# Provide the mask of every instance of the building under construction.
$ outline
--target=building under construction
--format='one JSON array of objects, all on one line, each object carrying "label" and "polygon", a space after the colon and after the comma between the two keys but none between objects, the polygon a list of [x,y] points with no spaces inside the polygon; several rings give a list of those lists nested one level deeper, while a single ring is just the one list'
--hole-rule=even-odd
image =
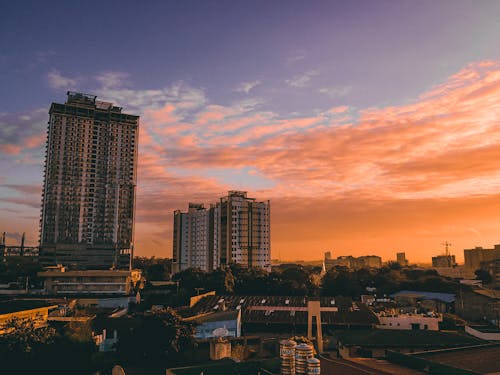
[{"label": "building under construction", "polygon": [[39,248],[34,246],[25,246],[25,240],[26,236],[23,232],[19,245],[7,245],[6,238],[6,232],[3,232],[0,238],[0,257],[38,257],[39,253]]},{"label": "building under construction", "polygon": [[133,247],[134,214],[136,187],[137,153],[139,116],[122,113],[122,108],[109,103],[96,100],[96,96],[68,91],[66,104],[52,103],[49,113],[50,117],[48,126],[44,184],[43,188],[40,237],[40,259],[43,265],[62,264],[73,268],[90,269],[129,268]]}]

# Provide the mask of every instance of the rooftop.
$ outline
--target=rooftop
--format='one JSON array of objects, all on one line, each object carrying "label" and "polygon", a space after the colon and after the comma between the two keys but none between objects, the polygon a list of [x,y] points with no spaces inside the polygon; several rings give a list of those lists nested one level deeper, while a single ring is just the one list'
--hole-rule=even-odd
[{"label": "rooftop", "polygon": [[455,301],[455,294],[447,293],[441,293],[421,291],[403,290],[390,295],[392,298],[400,296],[420,299],[437,300],[447,303],[451,303]]},{"label": "rooftop", "polygon": [[49,308],[53,308],[57,307],[57,304],[47,302],[43,301],[19,300],[8,300],[6,301],[0,301],[0,314],[6,314],[18,312],[23,311],[31,310],[48,307]]},{"label": "rooftop", "polygon": [[[241,310],[243,323],[303,324],[307,324],[307,308],[308,298],[295,296],[215,296],[205,296],[189,309],[179,310],[179,314],[185,317],[190,317],[211,312],[218,312],[222,303],[227,310]],[[323,324],[342,325],[356,325],[369,326],[378,323],[378,318],[365,304],[354,302],[349,298],[333,297],[321,297],[320,302],[322,308],[321,317]]]},{"label": "rooftop", "polygon": [[224,311],[212,313],[209,313],[191,317],[185,320],[192,320],[196,322],[197,323],[203,323],[223,321],[230,321],[235,320],[238,318],[239,312],[238,310],[235,310],[231,311]]},{"label": "rooftop", "polygon": [[489,298],[494,299],[500,299],[500,290],[486,289],[474,289],[473,292],[477,293]]},{"label": "rooftop", "polygon": [[465,334],[435,331],[421,330],[381,330],[354,329],[350,330],[341,330],[335,331],[335,335],[342,344],[346,346],[379,347],[397,347],[420,348],[433,348],[440,347],[444,348],[485,344],[484,341]]},{"label": "rooftop", "polygon": [[498,345],[479,346],[464,348],[441,350],[415,354],[414,356],[438,363],[448,365],[473,372],[479,374],[498,374],[500,369],[500,345]]}]

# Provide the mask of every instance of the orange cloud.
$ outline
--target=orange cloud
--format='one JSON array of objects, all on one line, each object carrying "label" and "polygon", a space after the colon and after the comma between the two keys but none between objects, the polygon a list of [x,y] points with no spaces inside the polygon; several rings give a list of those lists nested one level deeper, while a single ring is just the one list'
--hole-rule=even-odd
[{"label": "orange cloud", "polygon": [[[262,199],[271,199],[273,206],[273,248],[285,259],[298,258],[307,249],[308,257],[319,258],[323,250],[333,247],[341,253],[354,252],[380,252],[386,258],[396,250],[415,250],[414,260],[430,260],[430,255],[439,251],[439,242],[456,239],[458,249],[476,244],[477,238],[469,229],[474,228],[481,232],[487,246],[497,241],[492,224],[497,219],[492,209],[500,183],[499,151],[500,131],[500,63],[491,61],[482,61],[470,65],[407,105],[363,109],[355,113],[346,106],[334,107],[315,116],[283,118],[274,113],[212,105],[196,112],[174,118],[169,116],[176,111],[175,105],[149,111],[143,122],[144,132],[155,139],[155,148],[148,143],[141,149],[138,230],[139,251],[150,254],[145,225],[140,223],[147,217],[149,233],[161,247],[163,256],[171,253],[170,231],[172,210],[185,208],[187,202],[202,198],[205,203],[213,202],[231,188],[230,175],[224,180],[203,177],[207,168],[251,168],[250,179],[256,175],[275,182],[273,188],[256,189],[249,194]],[[178,175],[175,167],[191,173]],[[456,217],[441,211],[453,212]],[[466,213],[474,208],[474,215]]]}]

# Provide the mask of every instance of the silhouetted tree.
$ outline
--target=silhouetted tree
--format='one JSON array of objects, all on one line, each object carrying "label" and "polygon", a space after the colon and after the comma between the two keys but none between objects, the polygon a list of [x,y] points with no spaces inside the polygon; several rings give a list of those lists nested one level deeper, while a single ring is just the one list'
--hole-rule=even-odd
[{"label": "silhouetted tree", "polygon": [[482,281],[484,285],[485,284],[489,284],[492,282],[492,278],[491,274],[487,271],[483,269],[479,269],[475,271],[475,274],[477,279]]}]

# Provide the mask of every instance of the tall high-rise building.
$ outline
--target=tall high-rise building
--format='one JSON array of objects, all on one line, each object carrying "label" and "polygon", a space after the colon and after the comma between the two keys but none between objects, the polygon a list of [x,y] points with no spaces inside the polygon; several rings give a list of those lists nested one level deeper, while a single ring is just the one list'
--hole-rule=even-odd
[{"label": "tall high-rise building", "polygon": [[232,263],[236,263],[246,267],[254,267],[270,269],[270,201],[257,202],[254,198],[248,198],[246,192],[238,191],[230,191],[227,196],[222,198],[208,209],[198,204],[190,204],[188,212],[184,213],[179,211],[174,212],[173,254],[175,271],[180,271],[190,267],[198,267],[207,271]]},{"label": "tall high-rise building", "polygon": [[122,113],[122,108],[109,103],[96,100],[96,96],[68,91],[66,104],[52,103],[49,113],[50,117],[48,127],[44,183],[42,201],[40,240],[40,252],[41,260],[44,265],[61,264],[76,268],[104,269],[113,267],[118,268],[129,268],[133,249],[134,216],[136,181],[139,116]]},{"label": "tall high-rise building", "polygon": [[210,237],[210,215],[212,211],[205,208],[203,204],[189,203],[189,208],[187,212],[182,212],[178,210],[174,212],[174,228],[173,251],[173,258],[174,258],[177,272],[189,268],[199,268],[206,271],[212,270],[214,267],[212,254],[210,251]]}]

